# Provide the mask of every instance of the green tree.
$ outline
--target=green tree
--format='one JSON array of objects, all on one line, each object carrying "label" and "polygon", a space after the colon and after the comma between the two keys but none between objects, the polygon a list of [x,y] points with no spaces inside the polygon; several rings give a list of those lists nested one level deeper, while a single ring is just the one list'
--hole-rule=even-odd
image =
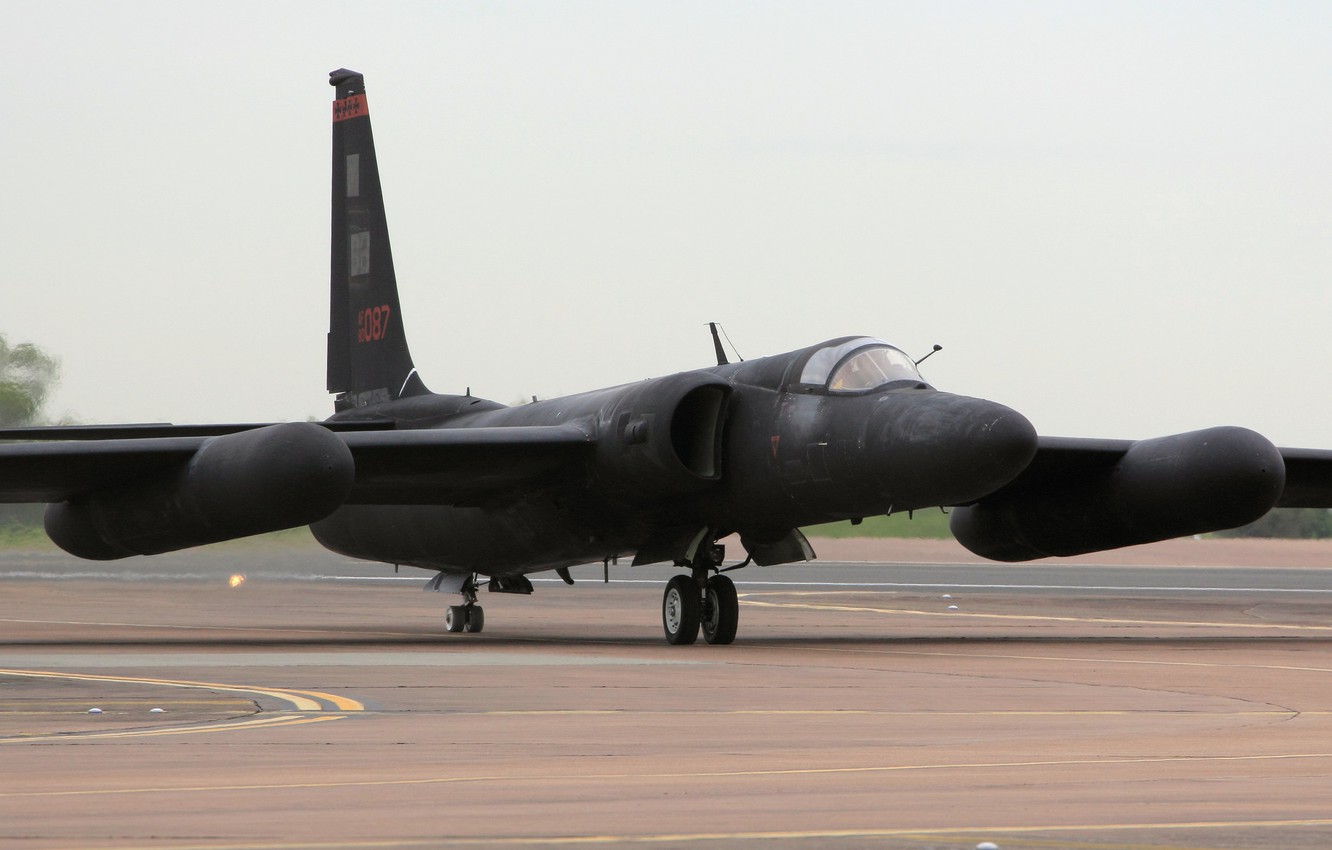
[{"label": "green tree", "polygon": [[10,346],[4,336],[0,334],[0,427],[19,427],[36,423],[43,404],[58,381],[59,361],[31,343],[26,343]]},{"label": "green tree", "polygon": [[[58,381],[59,361],[31,343],[26,343],[10,346],[4,336],[0,334],[0,427],[20,427],[39,423],[41,408]],[[0,544],[30,544],[40,537],[41,518],[44,506],[31,504],[0,504]]]}]

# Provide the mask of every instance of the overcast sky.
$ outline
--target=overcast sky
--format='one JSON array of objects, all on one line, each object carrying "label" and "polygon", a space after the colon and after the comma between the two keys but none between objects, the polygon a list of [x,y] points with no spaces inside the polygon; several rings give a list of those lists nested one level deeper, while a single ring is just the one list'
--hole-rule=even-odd
[{"label": "overcast sky", "polygon": [[64,380],[48,412],[88,421],[267,421],[328,415],[323,356],[327,328],[330,70],[345,66],[365,73],[408,336],[419,371],[436,392],[473,392],[506,403],[585,390],[712,364],[706,321],[720,321],[744,357],[779,353],[845,334],[880,335],[917,356],[942,343],[924,373],[940,389],[999,400],[1025,413],[1043,434],[1144,437],[1219,424],[1247,425],[1286,445],[1332,445],[1332,3],[695,2],[619,3],[47,3],[7,6],[3,224],[0,332],[61,357]]}]

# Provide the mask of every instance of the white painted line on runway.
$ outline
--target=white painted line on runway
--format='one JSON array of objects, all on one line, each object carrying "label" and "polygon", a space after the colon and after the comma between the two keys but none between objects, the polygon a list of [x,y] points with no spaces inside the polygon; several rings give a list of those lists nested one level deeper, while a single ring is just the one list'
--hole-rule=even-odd
[{"label": "white painted line on runway", "polygon": [[[1332,588],[1307,588],[1172,586],[1013,584],[883,582],[785,581],[773,581],[736,579],[736,587],[792,587],[869,588],[947,590],[1054,590],[1120,592],[1130,591],[1155,592],[1259,593],[1293,593],[1332,594]],[[419,577],[388,576],[384,577],[314,576],[316,580],[359,582],[406,582],[421,583],[427,580]],[[613,579],[609,584],[641,584],[665,586],[660,579]],[[533,584],[563,585],[562,579],[534,579]],[[587,584],[603,585],[601,580],[585,580]]]},{"label": "white painted line on runway", "polygon": [[[737,577],[734,582],[741,587],[809,587],[920,590],[1081,591],[1108,592],[1278,594],[1332,594],[1332,588],[1184,586],[1170,585],[1137,585],[1004,583],[904,582],[885,581],[865,582],[746,579]],[[0,579],[37,579],[55,581],[82,580],[147,581],[226,581],[224,576],[198,573],[96,572],[83,571],[74,573],[56,572],[14,571],[0,573]],[[284,581],[424,584],[434,575],[432,570],[416,575],[359,576],[288,573],[254,573],[249,578],[253,581]],[[663,585],[662,579],[635,579],[611,578],[609,585]],[[535,584],[563,585],[564,581],[554,578],[529,578]],[[583,578],[577,583],[591,585],[606,585],[599,578]],[[894,565],[883,565],[885,570],[891,570]],[[937,565],[946,568],[954,565]],[[966,567],[977,565],[956,565]]]},{"label": "white painted line on runway", "polygon": [[1050,615],[965,612],[955,610],[937,611],[891,608],[881,608],[809,602],[777,602],[754,599],[742,594],[740,603],[751,606],[785,609],[818,610],[859,613],[901,615],[927,617],[946,617],[954,619],[982,619],[1008,621],[1025,621],[1084,623],[1097,625],[1166,626],[1214,628],[1332,632],[1332,626],[1269,623],[1248,623],[1158,620],[1097,617],[1054,616]]},{"label": "white painted line on runway", "polygon": [[[1332,594],[1332,588],[1240,587],[1153,585],[1090,585],[1072,584],[912,582],[863,582],[756,580],[735,578],[736,586],[787,588],[810,587],[915,590],[1083,591],[1108,592],[1276,594]],[[0,572],[0,579],[37,579],[53,581],[83,580],[148,581],[225,581],[224,576],[195,574],[89,572],[75,573]],[[354,576],[295,574],[258,574],[249,576],[251,581],[286,581],[425,584],[433,576]],[[612,578],[608,583],[614,585],[665,585],[661,579],[630,579]],[[563,580],[550,578],[530,578],[533,584],[564,585]],[[604,585],[608,582],[584,578],[578,583],[590,585]]]}]

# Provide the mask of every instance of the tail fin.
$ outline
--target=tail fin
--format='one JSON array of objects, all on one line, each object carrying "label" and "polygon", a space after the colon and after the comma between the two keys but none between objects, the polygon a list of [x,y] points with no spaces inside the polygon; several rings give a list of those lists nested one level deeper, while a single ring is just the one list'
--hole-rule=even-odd
[{"label": "tail fin", "polygon": [[338,394],[335,408],[344,410],[429,392],[415,370],[406,341],[390,247],[384,206],[362,74],[345,69],[330,72],[330,84],[337,87],[333,110],[331,282],[331,303],[327,358],[327,389]]}]

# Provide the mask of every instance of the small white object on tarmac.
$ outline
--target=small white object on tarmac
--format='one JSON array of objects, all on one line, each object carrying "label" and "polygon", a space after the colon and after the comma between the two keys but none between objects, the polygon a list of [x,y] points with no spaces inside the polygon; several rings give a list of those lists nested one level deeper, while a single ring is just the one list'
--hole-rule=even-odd
[{"label": "small white object on tarmac", "polygon": [[949,605],[947,610],[958,610],[960,606],[954,605]]},{"label": "small white object on tarmac", "polygon": [[944,599],[951,599],[953,595],[946,593],[942,595],[943,600]]},{"label": "small white object on tarmac", "polygon": [[977,845],[976,850],[999,850],[999,846],[989,841],[983,842]]},{"label": "small white object on tarmac", "polygon": [[153,707],[155,708],[150,709],[150,713],[163,713],[166,711],[162,708],[158,707]]},{"label": "small white object on tarmac", "polygon": [[95,707],[90,709],[89,709],[87,713],[92,714],[102,714],[103,710],[101,708]]}]

